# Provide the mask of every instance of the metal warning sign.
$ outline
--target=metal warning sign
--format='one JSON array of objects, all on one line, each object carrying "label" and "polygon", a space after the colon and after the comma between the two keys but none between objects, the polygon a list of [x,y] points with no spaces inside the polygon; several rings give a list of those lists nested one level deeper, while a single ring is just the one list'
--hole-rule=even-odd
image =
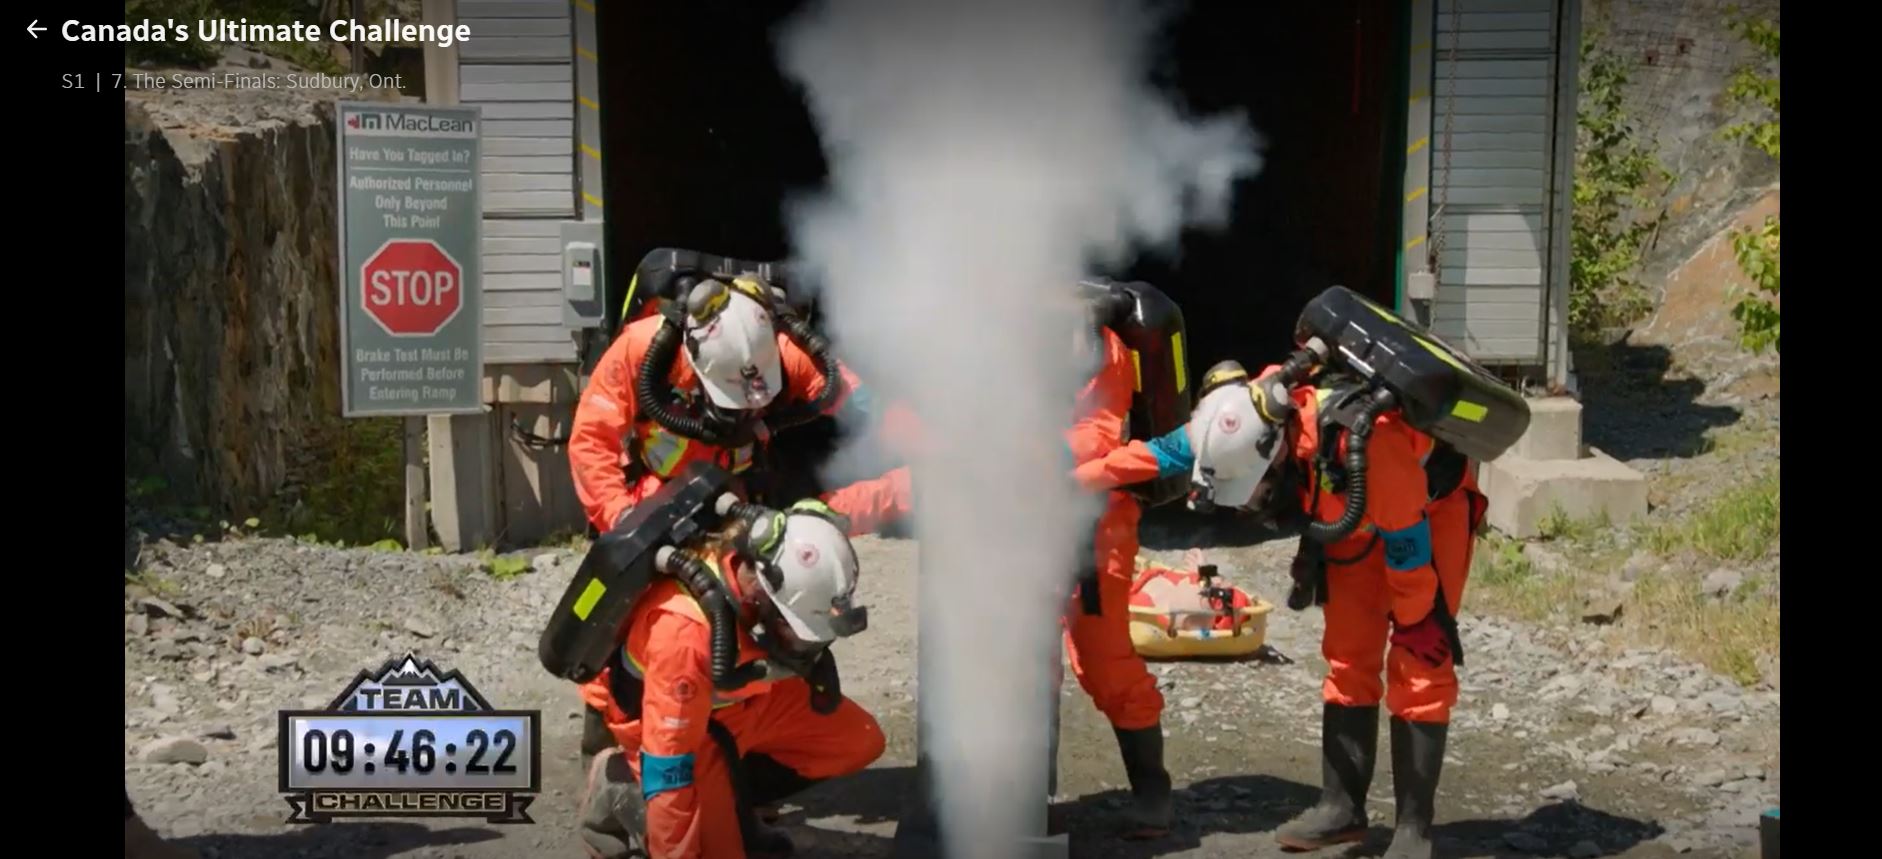
[{"label": "metal warning sign", "polygon": [[481,118],[479,108],[343,102],[338,106],[339,192],[344,414],[349,417],[473,413],[483,410],[479,395],[482,371],[480,233],[482,219],[479,170]]}]

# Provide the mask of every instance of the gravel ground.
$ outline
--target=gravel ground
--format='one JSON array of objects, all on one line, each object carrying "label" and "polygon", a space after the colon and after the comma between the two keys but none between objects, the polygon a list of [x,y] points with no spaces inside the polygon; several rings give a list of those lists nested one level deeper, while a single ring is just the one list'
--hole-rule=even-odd
[{"label": "gravel ground", "polygon": [[[1780,432],[1779,362],[1775,355],[1748,356],[1717,330],[1701,339],[1670,343],[1631,337],[1600,353],[1577,356],[1583,364],[1584,441],[1649,476],[1655,519],[1676,519],[1764,469],[1777,467]],[[1712,329],[1730,328],[1731,320],[1722,317]]]},{"label": "gravel ground", "polygon": [[[142,560],[150,587],[126,585],[125,757],[130,793],[153,827],[210,857],[487,857],[580,855],[570,831],[580,788],[579,703],[573,687],[549,676],[535,661],[536,632],[579,561],[566,549],[529,554],[533,572],[503,582],[492,579],[470,558],[336,549],[282,540],[237,538],[199,545],[148,544]],[[1757,815],[1778,800],[1778,693],[1746,690],[1660,650],[1612,651],[1563,631],[1467,615],[1462,631],[1469,658],[1441,796],[1440,832],[1448,856],[1741,856],[1753,842]],[[1316,796],[1320,614],[1275,613],[1265,658],[1237,663],[1171,663],[1156,666],[1168,703],[1165,723],[1182,822],[1178,833],[1161,841],[1130,845],[1104,837],[1104,816],[1121,801],[1125,781],[1109,729],[1070,680],[1065,685],[1060,767],[1063,815],[1078,856],[1277,856],[1270,830]],[[276,710],[324,705],[358,672],[409,650],[463,673],[498,707],[544,711],[544,779],[532,826],[486,826],[477,821],[344,823],[303,828],[284,823],[289,807],[276,791]],[[870,771],[808,791],[786,814],[804,856],[884,856],[912,773],[915,545],[911,540],[859,540],[872,628],[839,646],[847,693],[878,714],[890,738],[888,753]],[[1283,592],[1288,543],[1270,542],[1209,552],[1236,582],[1272,599]],[[1371,800],[1379,847],[1391,817],[1389,762],[1383,754]],[[1181,545],[1153,528],[1145,536],[1153,545]]]}]

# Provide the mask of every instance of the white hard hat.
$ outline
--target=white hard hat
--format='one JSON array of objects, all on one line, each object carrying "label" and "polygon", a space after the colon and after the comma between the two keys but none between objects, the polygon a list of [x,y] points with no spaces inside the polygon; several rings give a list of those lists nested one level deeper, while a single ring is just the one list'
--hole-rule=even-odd
[{"label": "white hard hat", "polygon": [[776,333],[769,310],[755,299],[720,282],[711,280],[700,283],[689,298],[686,325],[687,355],[708,399],[719,408],[743,410],[762,408],[774,399],[782,388],[782,369]]},{"label": "white hard hat", "polygon": [[852,620],[850,601],[857,585],[859,569],[854,549],[842,528],[826,508],[818,513],[800,506],[759,524],[760,531],[770,531],[782,518],[782,530],[774,543],[769,533],[753,533],[754,541],[767,546],[766,569],[757,577],[774,610],[802,644],[826,644],[856,630],[845,622]]},{"label": "white hard hat", "polygon": [[1243,380],[1220,385],[1204,396],[1193,411],[1187,427],[1188,440],[1194,456],[1192,483],[1209,488],[1213,505],[1220,507],[1246,507],[1251,502],[1259,484],[1279,457],[1284,447],[1283,428],[1265,420],[1255,402],[1250,385]]}]

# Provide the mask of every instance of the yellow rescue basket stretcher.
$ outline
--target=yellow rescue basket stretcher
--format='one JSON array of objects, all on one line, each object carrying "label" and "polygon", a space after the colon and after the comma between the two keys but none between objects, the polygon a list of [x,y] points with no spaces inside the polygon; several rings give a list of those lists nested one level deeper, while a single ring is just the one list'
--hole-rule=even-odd
[{"label": "yellow rescue basket stretcher", "polygon": [[1172,659],[1238,657],[1253,654],[1265,644],[1268,617],[1275,606],[1215,577],[1213,565],[1200,564],[1200,553],[1192,550],[1188,559],[1196,569],[1185,571],[1139,557],[1130,600],[1130,632],[1136,652],[1146,658]]}]

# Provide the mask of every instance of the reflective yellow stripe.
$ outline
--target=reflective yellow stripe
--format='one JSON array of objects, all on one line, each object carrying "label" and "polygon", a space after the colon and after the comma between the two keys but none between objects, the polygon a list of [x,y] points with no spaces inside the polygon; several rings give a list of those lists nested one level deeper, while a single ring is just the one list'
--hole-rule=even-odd
[{"label": "reflective yellow stripe", "polygon": [[578,97],[578,101],[582,106],[592,110],[599,110],[598,104],[593,100],[585,96]]},{"label": "reflective yellow stripe", "polygon": [[[1472,372],[1456,359],[1449,350],[1437,344],[1423,334],[1410,328],[1403,320],[1380,306],[1367,301],[1363,303],[1377,315],[1384,320],[1403,329],[1417,342],[1438,358],[1461,372]],[[1481,420],[1481,412],[1476,419],[1467,417],[1464,412],[1453,411],[1454,415],[1467,420]],[[1482,406],[1475,404],[1468,404],[1472,407],[1481,410]]]},{"label": "reflective yellow stripe", "polygon": [[1410,240],[1405,244],[1405,248],[1409,250],[1416,247],[1425,241],[1425,237],[1421,235]]},{"label": "reflective yellow stripe", "polygon": [[1143,391],[1142,375],[1140,355],[1136,350],[1130,350],[1130,355],[1132,362],[1134,374],[1133,391],[1139,392]]},{"label": "reflective yellow stripe", "polygon": [[580,148],[583,154],[598,161],[602,160],[599,152],[596,148],[583,144]]},{"label": "reflective yellow stripe", "polygon": [[1429,136],[1420,138],[1412,143],[1407,150],[1407,154],[1414,154],[1425,148],[1429,143]]},{"label": "reflective yellow stripe", "polygon": [[582,196],[585,201],[599,208],[603,208],[603,203],[602,199],[589,192],[583,191]]},{"label": "reflective yellow stripe", "polygon": [[590,3],[585,0],[574,0],[574,4],[577,8],[590,13],[591,14],[595,14],[595,7]]},{"label": "reflective yellow stripe", "polygon": [[598,577],[590,580],[572,608],[573,614],[580,620],[586,621],[594,608],[605,593],[607,588]]},{"label": "reflective yellow stripe", "polygon": [[630,284],[622,305],[621,323],[624,327],[628,321],[628,313],[631,308],[634,296],[637,289],[638,281],[638,271],[630,278]]},{"label": "reflective yellow stripe", "polygon": [[576,52],[579,57],[592,61],[597,61],[597,57],[595,53],[585,48],[577,47]]},{"label": "reflective yellow stripe", "polygon": [[1405,203],[1411,203],[1424,196],[1428,191],[1428,186],[1421,186],[1406,196]]},{"label": "reflective yellow stripe", "polygon": [[649,430],[643,445],[642,462],[659,477],[665,478],[671,475],[678,466],[687,448],[688,440],[668,432],[657,426],[652,426]]},{"label": "reflective yellow stripe", "polygon": [[1452,414],[1460,419],[1471,422],[1481,422],[1487,414],[1487,408],[1480,404],[1460,400],[1453,407]]},{"label": "reflective yellow stripe", "polygon": [[1187,385],[1185,359],[1181,332],[1172,333],[1172,353],[1176,378],[1176,388],[1179,393],[1185,392]]}]

